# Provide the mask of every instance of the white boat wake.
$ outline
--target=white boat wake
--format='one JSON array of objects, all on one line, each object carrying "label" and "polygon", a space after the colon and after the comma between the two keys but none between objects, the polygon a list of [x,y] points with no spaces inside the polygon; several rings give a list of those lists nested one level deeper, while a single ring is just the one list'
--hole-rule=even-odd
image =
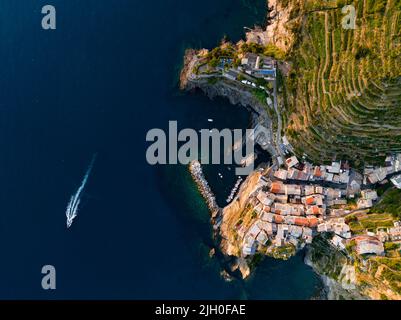
[{"label": "white boat wake", "polygon": [[70,228],[73,222],[73,220],[77,217],[79,205],[80,203],[81,194],[84,189],[91,172],[95,161],[96,159],[97,154],[94,154],[92,158],[91,162],[88,168],[80,186],[77,191],[74,195],[72,195],[71,199],[67,207],[66,212],[67,222],[66,220],[67,228]]}]

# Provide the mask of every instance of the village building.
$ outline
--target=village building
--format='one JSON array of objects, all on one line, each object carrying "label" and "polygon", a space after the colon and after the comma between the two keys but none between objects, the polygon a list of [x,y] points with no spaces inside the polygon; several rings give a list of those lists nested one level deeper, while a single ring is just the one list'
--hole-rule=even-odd
[{"label": "village building", "polygon": [[255,239],[251,237],[249,237],[244,241],[243,245],[242,250],[243,255],[246,256],[250,255],[254,255],[256,251]]},{"label": "village building", "polygon": [[318,194],[324,194],[324,188],[320,186],[316,186],[315,189],[315,193]]},{"label": "village building", "polygon": [[269,223],[273,222],[273,213],[269,212],[264,212],[261,217],[261,220],[264,221],[269,222]]},{"label": "village building", "polygon": [[320,207],[316,205],[314,206],[307,207],[306,214],[309,215],[324,215],[326,211],[324,207]]},{"label": "village building", "polygon": [[327,171],[330,173],[335,174],[339,174],[341,169],[341,162],[332,162],[332,165],[331,166],[327,166]]},{"label": "village building", "polygon": [[288,195],[296,195],[300,196],[302,192],[301,187],[300,185],[291,185],[287,184],[286,186],[285,184],[285,193]]},{"label": "village building", "polygon": [[300,238],[301,237],[303,232],[302,227],[297,226],[293,225],[292,225],[290,226],[289,227],[289,231],[290,235],[296,238]]},{"label": "village building", "polygon": [[324,180],[329,182],[333,182],[334,176],[334,174],[330,173],[326,173],[324,177]]},{"label": "village building", "polygon": [[334,235],[330,241],[331,244],[335,247],[341,250],[345,250],[346,248],[344,239],[339,236],[335,234]]},{"label": "village building", "polygon": [[312,243],[313,239],[313,230],[309,228],[303,228],[303,232],[302,237],[305,242],[305,243],[309,244]]},{"label": "village building", "polygon": [[308,181],[309,179],[309,174],[305,173],[306,172],[293,168],[289,168],[287,174],[287,179],[291,180]]},{"label": "village building", "polygon": [[313,195],[315,192],[315,187],[312,185],[305,185],[304,188],[304,195],[306,196]]},{"label": "village building", "polygon": [[315,167],[312,174],[311,179],[312,180],[322,180],[324,178],[325,172],[326,171],[324,166],[315,166]]},{"label": "village building", "polygon": [[354,241],[355,239],[356,247],[356,252],[361,255],[364,254],[368,254],[383,255],[384,253],[384,248],[383,244],[380,240],[375,237],[367,236],[358,236],[353,239]]},{"label": "village building", "polygon": [[373,203],[372,200],[368,199],[366,199],[360,198],[362,199],[358,199],[357,204],[357,208],[360,209],[367,209],[373,207]]},{"label": "village building", "polygon": [[223,76],[228,79],[230,80],[234,80],[233,81],[237,79],[237,74],[236,72],[232,70],[228,70],[227,72],[223,72]]},{"label": "village building", "polygon": [[285,194],[286,192],[285,185],[283,183],[279,182],[273,182],[271,185],[270,192],[271,192],[275,194]]},{"label": "village building", "polygon": [[369,189],[361,191],[361,194],[362,198],[369,200],[376,201],[378,198],[377,192],[374,190]]},{"label": "village building", "polygon": [[388,233],[392,241],[400,241],[401,239],[401,226],[398,225],[391,228],[390,229]]},{"label": "village building", "polygon": [[257,236],[261,230],[260,227],[259,227],[257,222],[255,222],[249,229],[247,235],[247,237],[253,237],[251,238],[256,239]]},{"label": "village building", "polygon": [[272,208],[272,212],[276,214],[283,215],[294,215],[299,216],[304,214],[304,207],[302,206],[288,204],[274,203],[273,207]]},{"label": "village building", "polygon": [[331,200],[341,198],[343,196],[343,192],[339,189],[327,188],[325,190],[325,194],[328,200]]},{"label": "village building", "polygon": [[332,199],[334,200],[329,200],[328,199],[327,204],[329,207],[336,206],[346,205],[347,204],[347,200],[345,199]]},{"label": "village building", "polygon": [[266,206],[271,206],[273,203],[273,199],[270,198],[265,192],[261,191],[260,190],[256,197],[260,202],[262,204]]},{"label": "village building", "polygon": [[376,235],[379,240],[383,243],[389,241],[390,239],[389,235],[386,231],[382,230],[377,230]]},{"label": "village building", "polygon": [[278,179],[285,181],[287,178],[287,170],[282,169],[278,169],[280,170],[275,171],[274,176],[275,177]]},{"label": "village building", "polygon": [[323,195],[315,194],[316,195],[307,196],[303,198],[302,199],[302,203],[303,203],[308,206],[317,205],[317,206],[321,206],[323,205],[323,201],[324,199]]},{"label": "village building", "polygon": [[287,159],[286,159],[285,163],[287,167],[287,168],[291,168],[297,165],[298,163],[299,165],[299,162],[297,158],[298,157],[293,156],[291,157]]},{"label": "village building", "polygon": [[284,203],[288,203],[288,196],[285,194],[275,194],[277,195],[272,195],[274,196],[274,200],[275,202]]},{"label": "village building", "polygon": [[393,184],[396,188],[401,189],[401,175],[396,175],[398,176],[395,176],[390,179]]},{"label": "village building", "polygon": [[338,209],[329,209],[328,212],[330,216],[335,217],[340,217],[346,215],[350,213],[350,210]]},{"label": "village building", "polygon": [[381,167],[374,169],[373,169],[369,167],[367,168],[365,168],[365,172],[366,184],[375,184],[385,179],[387,175],[387,171],[386,169]]},{"label": "village building", "polygon": [[343,184],[348,184],[350,180],[350,176],[349,171],[345,171],[342,173],[340,173],[339,178],[339,182]]},{"label": "village building", "polygon": [[361,189],[361,185],[363,181],[363,177],[361,174],[354,172],[352,172],[350,176],[350,181],[347,187],[347,196],[351,197],[351,198],[360,193]]},{"label": "village building", "polygon": [[251,53],[247,53],[243,59],[241,60],[241,64],[244,68],[245,69],[250,70],[255,68],[256,67],[256,63],[257,61],[258,55]]},{"label": "village building", "polygon": [[268,238],[267,234],[263,231],[261,231],[258,235],[256,239],[256,241],[260,243],[261,245],[265,245],[267,243],[268,239]]}]

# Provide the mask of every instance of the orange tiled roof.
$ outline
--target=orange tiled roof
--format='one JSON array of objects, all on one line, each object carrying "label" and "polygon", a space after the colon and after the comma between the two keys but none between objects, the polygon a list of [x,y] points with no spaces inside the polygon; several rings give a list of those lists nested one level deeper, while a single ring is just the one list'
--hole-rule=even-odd
[{"label": "orange tiled roof", "polygon": [[272,182],[271,188],[271,192],[274,193],[279,193],[281,190],[282,185],[280,183],[274,182],[273,184]]},{"label": "orange tiled roof", "polygon": [[314,176],[319,177],[323,176],[322,175],[322,172],[319,166],[317,166],[316,168],[315,166],[314,172]]},{"label": "orange tiled roof", "polygon": [[320,210],[318,206],[313,206],[312,209],[312,213],[316,215],[319,214],[320,214]]},{"label": "orange tiled roof", "polygon": [[295,224],[301,226],[308,226],[309,224],[309,223],[308,219],[304,218],[295,218],[294,221]]},{"label": "orange tiled roof", "polygon": [[307,205],[311,205],[315,203],[315,201],[314,197],[310,196],[311,197],[307,197],[305,202],[306,202]]},{"label": "orange tiled roof", "polygon": [[316,227],[318,224],[319,223],[317,218],[313,217],[309,217],[311,218],[308,218],[309,222],[309,226],[312,227]]}]

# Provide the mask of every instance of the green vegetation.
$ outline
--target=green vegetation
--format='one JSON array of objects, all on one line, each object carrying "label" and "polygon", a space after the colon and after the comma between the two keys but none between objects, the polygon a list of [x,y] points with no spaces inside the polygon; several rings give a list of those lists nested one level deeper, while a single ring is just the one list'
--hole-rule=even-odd
[{"label": "green vegetation", "polygon": [[351,223],[355,223],[359,220],[358,219],[356,215],[347,215],[349,216],[345,217],[345,221],[347,224]]},{"label": "green vegetation", "polygon": [[389,214],[382,213],[380,214],[370,214],[359,217],[356,221],[353,217],[349,223],[352,233],[357,234],[364,233],[366,230],[374,232],[379,228],[387,228],[393,226],[393,217]]},{"label": "green vegetation", "polygon": [[399,294],[401,294],[401,285],[400,287],[401,279],[401,274],[392,270],[388,268],[386,268],[382,271],[381,275],[382,279],[388,281],[389,284],[392,290],[393,290]]},{"label": "green vegetation", "polygon": [[242,53],[246,53],[263,54],[266,56],[272,57],[277,60],[285,60],[286,56],[285,52],[276,46],[272,44],[267,45],[266,47],[259,44],[253,43],[245,43],[241,46],[240,50]]},{"label": "green vegetation", "polygon": [[252,93],[261,103],[266,104],[267,93],[264,90],[260,89],[254,89],[253,88]]},{"label": "green vegetation", "polygon": [[382,257],[375,259],[380,263],[386,265],[386,266],[395,271],[401,271],[401,258],[383,258]]},{"label": "green vegetation", "polygon": [[248,53],[261,54],[264,52],[264,48],[262,45],[254,43],[244,43],[241,47],[240,49],[242,53]]},{"label": "green vegetation", "polygon": [[391,242],[386,242],[384,245],[385,250],[388,251],[400,249],[398,248],[400,247],[399,244]]},{"label": "green vegetation", "polygon": [[285,52],[280,49],[272,44],[270,44],[263,50],[264,55],[272,57],[277,60],[285,60],[286,56]]},{"label": "green vegetation", "polygon": [[356,242],[353,240],[351,240],[351,241],[347,243],[346,247],[346,251],[350,254],[352,254],[354,251],[356,246]]},{"label": "green vegetation", "polygon": [[331,237],[328,233],[324,235],[320,235],[315,237],[310,247],[310,258],[319,273],[327,276],[334,280],[338,280],[340,276],[343,265],[348,262],[348,258],[347,258],[339,251],[335,249],[329,244],[327,239]]},{"label": "green vegetation", "polygon": [[208,78],[207,82],[210,84],[212,84],[212,85],[217,83],[219,80],[217,77],[210,77],[212,78]]},{"label": "green vegetation", "polygon": [[306,1],[286,0],[289,6],[294,8],[292,15],[296,23],[292,24],[295,42],[287,56],[293,67],[283,86],[285,90],[286,133],[297,154],[306,153],[313,162],[322,162],[334,159],[349,159],[352,165],[358,167],[367,162],[371,164],[382,164],[384,156],[390,151],[401,152],[401,25],[400,21],[401,9],[401,1],[375,0],[355,0],[351,2],[357,10],[357,28],[353,30],[343,29],[341,22],[344,16],[341,10],[342,6],[350,3],[346,1],[327,0],[323,2],[314,0]]},{"label": "green vegetation", "polygon": [[253,269],[259,264],[263,261],[264,257],[265,256],[261,253],[256,253],[252,258],[251,256],[251,261],[249,262],[249,266],[252,270]]},{"label": "green vegetation", "polygon": [[290,244],[286,244],[286,245],[279,247],[277,247],[273,248],[270,254],[273,257],[277,259],[281,259],[286,260],[295,255],[296,253],[296,249],[294,245]]},{"label": "green vegetation", "polygon": [[395,189],[390,190],[384,195],[382,200],[371,210],[372,212],[383,213],[390,213],[396,219],[401,219],[401,190],[397,189],[393,188]]}]

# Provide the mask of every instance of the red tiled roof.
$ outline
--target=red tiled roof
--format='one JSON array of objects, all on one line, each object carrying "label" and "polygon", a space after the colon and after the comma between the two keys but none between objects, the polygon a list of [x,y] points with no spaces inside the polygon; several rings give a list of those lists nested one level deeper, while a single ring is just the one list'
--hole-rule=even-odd
[{"label": "red tiled roof", "polygon": [[309,196],[311,197],[307,197],[305,201],[307,205],[311,205],[315,203],[315,200],[313,196]]},{"label": "red tiled roof", "polygon": [[309,224],[309,223],[308,219],[304,218],[295,218],[294,221],[295,224],[301,226],[308,226]]},{"label": "red tiled roof", "polygon": [[321,214],[320,210],[318,206],[313,206],[312,209],[312,213],[316,215],[319,214]]},{"label": "red tiled roof", "polygon": [[309,226],[312,227],[316,227],[318,224],[319,223],[317,218],[313,217],[309,217],[311,218],[308,218],[309,222]]},{"label": "red tiled roof", "polygon": [[323,176],[322,175],[322,172],[320,168],[321,167],[316,166],[318,167],[315,167],[314,174],[314,176],[319,177]]},{"label": "red tiled roof", "polygon": [[282,188],[282,184],[275,182],[273,184],[272,182],[271,188],[271,192],[274,193],[278,193],[280,192]]}]

